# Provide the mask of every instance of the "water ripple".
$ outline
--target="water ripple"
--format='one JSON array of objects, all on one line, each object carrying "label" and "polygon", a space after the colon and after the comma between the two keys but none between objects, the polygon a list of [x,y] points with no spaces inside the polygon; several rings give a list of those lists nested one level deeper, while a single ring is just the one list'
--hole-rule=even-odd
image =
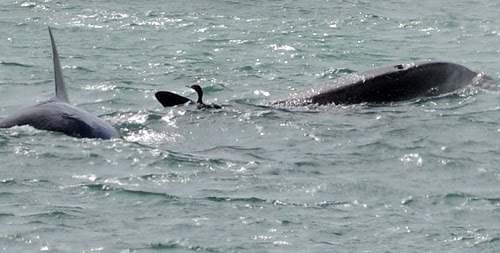
[{"label": "water ripple", "polygon": [[81,184],[77,187],[82,187],[89,190],[99,192],[106,192],[121,193],[127,196],[131,196],[144,198],[153,197],[161,197],[162,199],[175,200],[177,199],[177,197],[165,193],[140,190],[132,189],[128,189],[122,186],[117,185],[117,183],[95,183],[91,184]]},{"label": "water ripple", "polygon": [[29,68],[33,67],[33,65],[25,64],[21,63],[13,62],[0,61],[0,65],[3,65],[8,67],[9,66],[22,67]]}]

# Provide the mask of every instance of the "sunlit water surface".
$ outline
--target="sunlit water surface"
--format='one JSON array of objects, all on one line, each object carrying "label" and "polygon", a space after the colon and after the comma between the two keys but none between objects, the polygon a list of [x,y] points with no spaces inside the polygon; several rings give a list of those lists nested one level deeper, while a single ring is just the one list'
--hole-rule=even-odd
[{"label": "sunlit water surface", "polygon": [[[453,61],[500,80],[500,2],[489,0],[361,1],[76,1],[1,1],[0,5],[0,119],[23,107],[53,96],[51,54],[47,25],[52,27],[57,42],[71,102],[113,124],[125,138],[114,140],[77,139],[24,126],[0,131],[0,250],[11,252],[147,252],[157,250],[216,252],[497,252],[500,248],[500,112],[498,87],[470,88],[437,98],[429,98],[391,104],[278,109],[259,106],[277,97],[325,83],[331,79],[376,67],[430,59]],[[197,110],[192,107],[162,108],[153,95],[158,90],[169,90],[194,99],[196,95],[186,86],[197,82],[204,87],[206,100],[224,105],[224,110]]]}]

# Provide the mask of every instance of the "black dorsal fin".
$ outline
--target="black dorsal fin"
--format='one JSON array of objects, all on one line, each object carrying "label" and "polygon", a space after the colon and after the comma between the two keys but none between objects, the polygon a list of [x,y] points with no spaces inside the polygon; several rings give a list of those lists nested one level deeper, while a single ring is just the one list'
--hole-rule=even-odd
[{"label": "black dorsal fin", "polygon": [[52,34],[51,29],[52,28],[48,27],[52,47],[53,63],[54,72],[55,86],[55,93],[56,98],[60,100],[65,102],[70,103],[68,97],[65,84],[62,73],[62,69],[60,63],[58,52],[57,50],[55,41]]},{"label": "black dorsal fin", "polygon": [[155,93],[155,95],[156,99],[165,107],[170,107],[178,105],[182,105],[193,101],[188,98],[181,96],[171,92],[165,91],[159,91]]}]

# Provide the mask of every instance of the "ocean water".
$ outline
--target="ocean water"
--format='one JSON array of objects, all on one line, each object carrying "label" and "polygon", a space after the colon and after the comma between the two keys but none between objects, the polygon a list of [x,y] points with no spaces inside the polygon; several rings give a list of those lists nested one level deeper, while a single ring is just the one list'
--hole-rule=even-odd
[{"label": "ocean water", "polygon": [[[279,109],[258,106],[272,99],[328,82],[328,80],[372,68],[429,59],[453,61],[500,80],[500,2],[491,0],[358,1],[354,0],[266,1],[205,0],[201,1],[117,1],[45,0],[28,1],[0,0],[0,119],[23,107],[51,97],[54,89],[48,26],[53,27],[71,102],[113,124],[125,138],[116,140],[78,139],[25,126],[0,130],[0,251],[7,252],[451,252],[496,252],[500,251],[500,89],[495,85],[486,89],[469,87],[453,94],[388,104]],[[191,107],[163,108],[153,97],[157,90],[169,90],[195,99],[195,94],[186,86],[197,82],[205,88],[205,100],[225,105],[221,111],[197,110]]]}]

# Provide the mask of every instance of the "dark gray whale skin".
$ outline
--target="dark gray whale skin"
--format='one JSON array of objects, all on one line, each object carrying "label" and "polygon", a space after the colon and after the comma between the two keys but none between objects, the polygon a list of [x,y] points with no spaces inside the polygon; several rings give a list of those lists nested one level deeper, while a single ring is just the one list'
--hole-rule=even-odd
[{"label": "dark gray whale skin", "polygon": [[317,105],[340,104],[377,103],[397,102],[422,97],[431,96],[435,96],[452,92],[470,85],[481,85],[487,81],[493,80],[485,75],[473,71],[461,65],[454,63],[439,61],[428,61],[408,64],[403,64],[380,68],[349,75],[335,79],[325,85],[305,91],[292,94],[289,97],[271,102],[271,105],[278,106],[296,106]]},{"label": "dark gray whale skin", "polygon": [[103,139],[120,138],[118,131],[109,124],[103,120],[71,104],[68,98],[57,51],[55,43],[50,27],[49,32],[52,46],[54,70],[55,84],[55,97],[43,102],[27,107],[16,113],[0,121],[0,128],[9,128],[15,126],[29,125],[37,129],[59,132],[63,133],[69,136],[81,138],[98,138]]},{"label": "dark gray whale skin", "polygon": [[113,127],[103,120],[77,107],[54,97],[53,99],[39,103],[35,105],[27,107],[16,113],[0,121],[0,128],[9,128],[15,126],[29,125],[37,129],[64,133],[69,136],[80,138],[96,138],[105,139],[120,138],[120,134]]}]

